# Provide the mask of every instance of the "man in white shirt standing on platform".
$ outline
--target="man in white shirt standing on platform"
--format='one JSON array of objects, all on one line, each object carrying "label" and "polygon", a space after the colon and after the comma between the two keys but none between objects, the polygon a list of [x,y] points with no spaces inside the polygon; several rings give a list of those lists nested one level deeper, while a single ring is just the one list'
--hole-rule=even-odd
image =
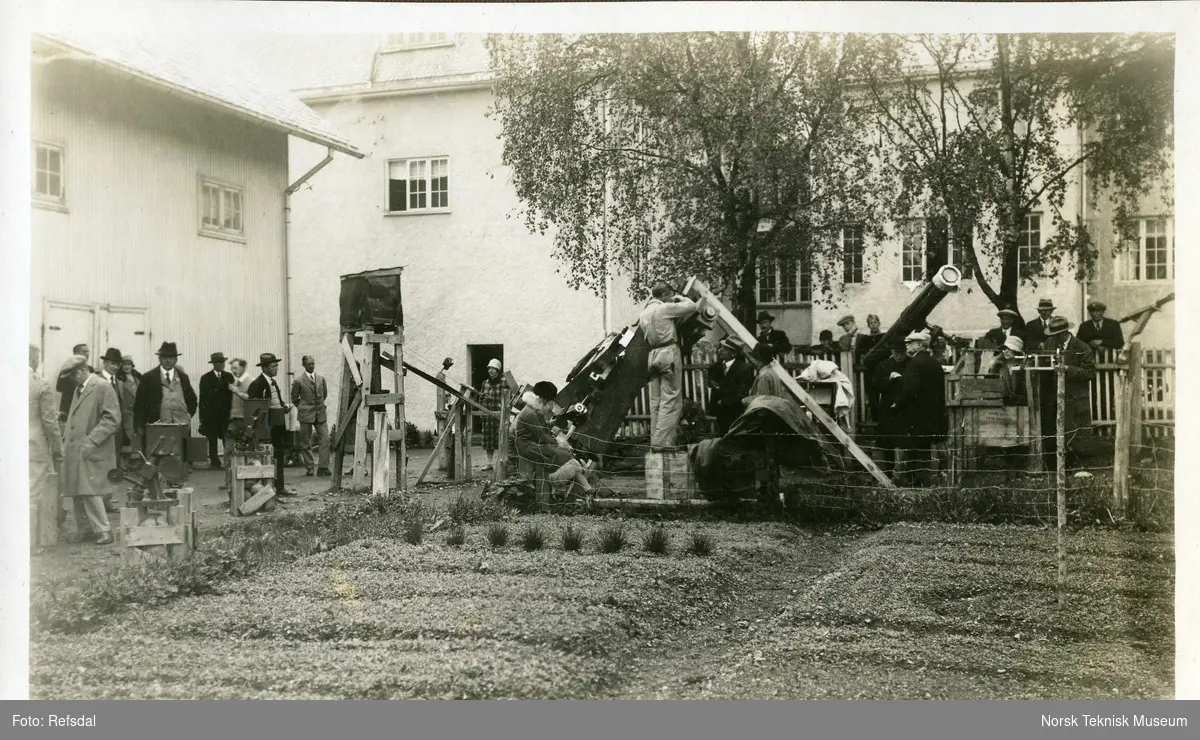
[{"label": "man in white shirt standing on platform", "polygon": [[651,349],[648,361],[650,384],[651,450],[655,452],[668,451],[675,447],[676,431],[683,414],[682,384],[683,362],[675,320],[697,313],[698,307],[691,299],[676,293],[667,283],[658,283],[652,290],[652,297],[639,316],[639,323]]},{"label": "man in white shirt standing on platform", "polygon": [[293,496],[297,494],[284,490],[284,464],[287,452],[285,448],[286,426],[284,419],[290,407],[284,400],[279,384],[276,380],[281,362],[273,353],[262,353],[258,365],[262,370],[262,374],[251,383],[249,393],[250,399],[269,399],[272,411],[268,412],[270,423],[271,439],[275,461],[275,478],[274,485],[277,496]]}]

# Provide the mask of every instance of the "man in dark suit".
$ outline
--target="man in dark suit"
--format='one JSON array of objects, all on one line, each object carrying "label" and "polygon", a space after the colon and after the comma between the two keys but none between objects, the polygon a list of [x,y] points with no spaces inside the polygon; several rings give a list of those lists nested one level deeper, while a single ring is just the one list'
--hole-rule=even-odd
[{"label": "man in dark suit", "polygon": [[903,420],[893,406],[898,396],[905,367],[908,363],[905,341],[901,336],[892,339],[890,355],[877,363],[869,372],[868,399],[870,410],[876,426],[875,442],[882,458],[879,462],[880,468],[887,474],[894,474],[899,468],[899,453],[903,449],[904,437]]},{"label": "man in dark suit", "polygon": [[899,389],[892,407],[905,434],[904,466],[906,477],[914,484],[920,486],[927,485],[932,477],[932,446],[945,438],[948,430],[948,416],[946,407],[944,369],[929,351],[930,335],[927,331],[911,332],[906,338],[906,350],[909,360],[902,374]]},{"label": "man in dark suit", "polygon": [[1119,322],[1105,317],[1106,306],[1103,302],[1093,300],[1088,305],[1089,320],[1081,325],[1078,332],[1078,339],[1091,347],[1094,351],[1103,349],[1118,350],[1124,348],[1124,337]]},{"label": "man in dark suit", "polygon": [[134,431],[144,442],[146,426],[155,422],[188,423],[197,410],[198,403],[196,394],[187,374],[176,367],[180,354],[174,342],[164,342],[156,354],[159,358],[159,366],[144,374],[138,388],[134,402]]},{"label": "man in dark suit", "polygon": [[717,432],[723,436],[744,411],[743,399],[748,395],[756,374],[743,354],[742,347],[729,338],[722,339],[718,352],[720,358],[707,369],[707,379],[710,395],[709,412],[716,418]]},{"label": "man in dark suit", "polygon": [[[76,387],[73,380],[73,374],[69,374],[65,377],[60,376],[57,381],[55,390],[61,394],[59,405],[59,424],[65,424],[71,406],[74,399]],[[86,359],[90,358],[90,350],[87,344],[77,344],[72,349],[72,356],[82,356]],[[88,365],[89,372],[95,372],[94,368]]]},{"label": "man in dark suit", "polygon": [[213,370],[202,377],[199,384],[199,433],[208,440],[209,463],[212,469],[223,468],[219,453],[218,443],[227,430],[232,406],[232,393],[230,387],[234,381],[232,374],[225,371],[226,358],[220,351],[209,356]]},{"label": "man in dark suit", "polygon": [[997,314],[1000,321],[1000,326],[989,331],[984,337],[996,348],[1002,347],[1005,341],[1011,336],[1016,336],[1025,341],[1024,332],[1020,329],[1021,321],[1020,315],[1016,310],[1009,308],[1002,308]]},{"label": "man in dark suit", "polygon": [[[1063,363],[1066,367],[1065,380],[1064,430],[1066,461],[1068,468],[1077,469],[1083,464],[1079,450],[1081,438],[1090,437],[1092,428],[1091,403],[1091,383],[1096,373],[1092,347],[1070,334],[1067,319],[1053,316],[1048,325],[1048,336],[1042,348],[1044,352],[1061,353]],[[1057,379],[1054,373],[1044,372],[1039,374],[1044,463],[1047,470],[1055,470],[1057,465]]]},{"label": "man in dark suit", "polygon": [[770,344],[774,350],[777,357],[781,358],[791,351],[792,346],[785,332],[772,328],[775,317],[765,311],[761,311],[758,315],[757,320],[759,331],[757,342]]},{"label": "man in dark suit", "polygon": [[1025,353],[1036,351],[1045,340],[1049,320],[1054,315],[1055,307],[1051,299],[1044,298],[1039,300],[1037,307],[1038,318],[1026,324],[1023,340]]},{"label": "man in dark suit", "polygon": [[295,496],[294,492],[287,491],[284,487],[284,467],[287,454],[286,435],[287,430],[285,419],[290,407],[284,400],[281,389],[276,379],[279,371],[280,361],[273,353],[262,353],[258,365],[262,370],[262,374],[249,385],[248,394],[250,399],[269,399],[268,423],[270,427],[271,439],[275,461],[275,476],[274,485],[277,496]]}]

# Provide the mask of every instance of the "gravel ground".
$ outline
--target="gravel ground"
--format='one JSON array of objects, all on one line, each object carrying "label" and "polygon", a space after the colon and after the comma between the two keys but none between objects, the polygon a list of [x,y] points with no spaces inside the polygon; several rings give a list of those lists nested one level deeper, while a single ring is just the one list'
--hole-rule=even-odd
[{"label": "gravel ground", "polygon": [[[1024,527],[897,525],[878,531],[813,532],[781,524],[667,522],[673,552],[664,556],[640,551],[648,521],[627,521],[629,548],[618,554],[597,553],[597,534],[611,521],[595,517],[537,516],[508,524],[509,544],[497,550],[486,544],[486,525],[468,527],[465,546],[447,546],[444,528],[415,546],[396,540],[362,540],[225,584],[217,595],[190,597],[120,615],[97,631],[82,635],[35,634],[31,648],[31,685],[34,698],[928,698],[1169,698],[1173,692],[1173,550],[1170,536],[1095,530],[1072,534],[1067,607],[1055,607],[1054,531]],[[687,537],[698,529],[712,537],[714,555],[700,558],[680,552]],[[568,521],[586,532],[583,552],[562,552],[558,536]],[[544,551],[524,552],[520,532],[535,523],[547,533]]]}]

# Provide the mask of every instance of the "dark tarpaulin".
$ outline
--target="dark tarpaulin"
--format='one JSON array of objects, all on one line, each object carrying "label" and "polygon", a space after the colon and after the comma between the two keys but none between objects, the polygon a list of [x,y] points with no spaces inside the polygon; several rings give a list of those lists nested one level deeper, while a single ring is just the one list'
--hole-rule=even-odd
[{"label": "dark tarpaulin", "polygon": [[358,327],[385,326],[398,327],[403,325],[401,289],[401,267],[342,276],[340,299],[340,325],[347,327]]}]

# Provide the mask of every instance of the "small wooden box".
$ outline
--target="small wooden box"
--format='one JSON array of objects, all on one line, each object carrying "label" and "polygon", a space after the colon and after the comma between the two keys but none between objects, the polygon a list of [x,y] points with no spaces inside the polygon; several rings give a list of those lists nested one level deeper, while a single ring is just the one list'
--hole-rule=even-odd
[{"label": "small wooden box", "polygon": [[687,451],[675,451],[664,453],[646,453],[645,474],[647,498],[659,500],[686,500],[691,499],[696,486]]}]

